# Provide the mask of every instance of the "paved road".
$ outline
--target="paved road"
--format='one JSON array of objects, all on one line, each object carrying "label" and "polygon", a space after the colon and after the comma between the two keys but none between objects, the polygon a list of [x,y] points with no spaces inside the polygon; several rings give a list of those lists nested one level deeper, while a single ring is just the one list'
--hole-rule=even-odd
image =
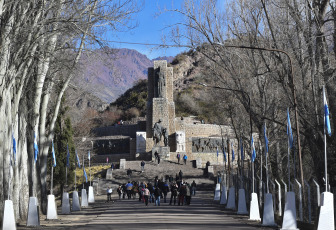
[{"label": "paved road", "polygon": [[[208,194],[208,192],[199,192],[196,196],[192,198],[192,202],[190,206],[171,206],[167,203],[161,203],[161,206],[154,206],[154,204],[150,204],[146,207],[143,203],[138,201],[138,199],[132,200],[117,200],[113,203],[104,203],[105,196],[101,196],[96,202],[89,207],[79,212],[74,212],[70,215],[59,215],[59,220],[51,221],[41,220],[41,226],[35,229],[102,229],[194,229],[221,229],[225,228],[230,229],[273,229],[260,226],[260,223],[249,221],[247,216],[240,216],[236,215],[231,211],[225,210],[218,204],[213,202],[212,198]],[[20,225],[17,229],[32,229]]]}]

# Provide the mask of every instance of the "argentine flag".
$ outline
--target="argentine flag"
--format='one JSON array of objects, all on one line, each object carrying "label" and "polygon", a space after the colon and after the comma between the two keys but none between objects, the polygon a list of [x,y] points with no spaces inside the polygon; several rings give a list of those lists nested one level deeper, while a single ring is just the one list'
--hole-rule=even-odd
[{"label": "argentine flag", "polygon": [[77,153],[77,149],[75,152],[76,152],[76,157],[78,168],[80,168],[81,167],[79,158]]},{"label": "argentine flag", "polygon": [[217,151],[217,159],[219,154],[218,147],[218,146],[216,147]]},{"label": "argentine flag", "polygon": [[52,151],[53,163],[53,167],[56,167],[56,158],[55,153],[53,139],[52,141]]},{"label": "argentine flag", "polygon": [[268,140],[267,136],[266,123],[264,125],[264,131],[265,145],[265,156],[268,152]]},{"label": "argentine flag", "polygon": [[226,163],[227,159],[226,161],[226,155],[224,145],[223,148],[223,156]]},{"label": "argentine flag", "polygon": [[252,162],[254,162],[256,157],[256,154],[254,145],[253,136],[251,138],[251,144],[252,158],[251,157]]},{"label": "argentine flag", "polygon": [[34,155],[35,163],[36,163],[39,150],[38,151],[38,146],[36,137],[36,133],[34,131]]},{"label": "argentine flag", "polygon": [[16,158],[16,141],[14,135],[15,134],[12,134],[13,146],[13,156],[14,164],[15,166]]},{"label": "argentine flag", "polygon": [[232,161],[236,160],[235,159],[235,155],[233,145],[231,142],[232,154]]},{"label": "argentine flag", "polygon": [[324,111],[324,120],[325,128],[324,128],[326,132],[330,137],[331,135],[331,129],[329,117],[329,110],[328,106],[325,92],[325,88],[323,86],[323,95]]},{"label": "argentine flag", "polygon": [[85,168],[83,166],[84,176],[86,180],[87,183],[87,176]]},{"label": "argentine flag", "polygon": [[292,148],[293,146],[293,135],[291,125],[289,111],[288,107],[287,109],[287,132],[289,143],[289,147]]},{"label": "argentine flag", "polygon": [[68,143],[67,146],[67,158],[66,165],[69,169],[70,165],[70,161],[69,163],[70,160],[69,158],[70,158],[69,148],[68,147]]}]

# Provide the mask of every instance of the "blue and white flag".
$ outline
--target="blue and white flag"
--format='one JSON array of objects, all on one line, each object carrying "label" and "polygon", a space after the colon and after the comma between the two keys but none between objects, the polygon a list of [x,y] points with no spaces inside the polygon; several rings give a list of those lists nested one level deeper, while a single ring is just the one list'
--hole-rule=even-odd
[{"label": "blue and white flag", "polygon": [[235,155],[233,145],[231,142],[232,154],[232,161],[236,160],[235,159]]},{"label": "blue and white flag", "polygon": [[13,146],[13,156],[14,164],[15,166],[16,158],[16,141],[14,135],[15,134],[12,134]]},{"label": "blue and white flag", "polygon": [[90,151],[88,151],[88,160],[90,160]]},{"label": "blue and white flag", "polygon": [[244,155],[243,144],[242,139],[240,139],[241,149],[241,160],[244,161]]},{"label": "blue and white flag", "polygon": [[225,149],[223,145],[223,153],[224,161],[226,162],[227,161],[226,156]]},{"label": "blue and white flag", "polygon": [[268,152],[268,142],[269,144],[268,140],[267,135],[266,122],[264,125],[264,131],[265,145],[265,156]]},{"label": "blue and white flag", "polygon": [[68,143],[67,145],[67,153],[66,166],[67,167],[69,168],[70,166],[70,160],[69,157],[70,159],[70,154],[68,146]]},{"label": "blue and white flag", "polygon": [[36,133],[34,131],[34,155],[35,163],[36,163],[39,150],[38,151],[38,146],[36,137]]},{"label": "blue and white flag", "polygon": [[289,144],[289,147],[292,148],[293,146],[293,135],[291,125],[289,111],[289,109],[287,109],[287,132]]},{"label": "blue and white flag", "polygon": [[324,111],[324,122],[325,126],[324,128],[326,132],[330,137],[331,135],[331,129],[329,117],[329,110],[328,106],[325,92],[325,88],[323,86],[323,95]]},{"label": "blue and white flag", "polygon": [[84,176],[86,180],[87,183],[87,176],[86,172],[85,167],[83,167],[84,175]]},{"label": "blue and white flag", "polygon": [[55,153],[53,139],[52,141],[52,151],[53,163],[53,167],[56,167],[56,158]]},{"label": "blue and white flag", "polygon": [[253,136],[251,138],[251,150],[252,154],[251,155],[252,157],[251,158],[252,162],[254,162],[256,157],[256,154],[254,145]]},{"label": "blue and white flag", "polygon": [[219,155],[218,146],[216,147],[217,151],[217,159]]},{"label": "blue and white flag", "polygon": [[76,157],[78,168],[80,168],[81,167],[80,162],[80,160],[77,153],[77,149],[75,152],[76,152]]}]

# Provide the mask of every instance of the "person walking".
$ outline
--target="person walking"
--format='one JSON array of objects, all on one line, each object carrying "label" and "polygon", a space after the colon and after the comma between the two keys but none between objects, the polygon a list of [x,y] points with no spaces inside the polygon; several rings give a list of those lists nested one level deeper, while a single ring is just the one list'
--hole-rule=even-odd
[{"label": "person walking", "polygon": [[141,162],[141,172],[144,172],[145,163],[143,159]]},{"label": "person walking", "polygon": [[194,179],[191,185],[192,196],[193,195],[194,197],[196,193],[196,184]]},{"label": "person walking", "polygon": [[122,189],[121,185],[119,185],[118,189],[117,187],[117,191],[119,198],[120,201],[121,197],[121,196],[123,192]]},{"label": "person walking", "polygon": [[180,163],[180,155],[181,154],[177,153],[177,159],[179,165]]},{"label": "person walking", "polygon": [[163,193],[164,203],[166,203],[167,194],[169,191],[169,186],[166,180],[164,184],[163,183],[163,188],[162,189]]},{"label": "person walking", "polygon": [[191,199],[191,189],[190,185],[186,182],[185,186],[186,188],[186,196],[185,194],[186,200],[185,198],[186,202],[186,205],[190,205]]},{"label": "person walking", "polygon": [[111,197],[112,193],[112,191],[111,187],[108,187],[107,192],[107,202],[112,201]]},{"label": "person walking", "polygon": [[128,199],[131,199],[132,190],[133,188],[133,184],[129,181],[126,185],[126,191]]},{"label": "person walking", "polygon": [[150,193],[149,188],[148,190],[147,185],[144,190],[144,195],[145,205],[148,206],[148,201]]},{"label": "person walking", "polygon": [[130,180],[132,175],[132,170],[129,168],[127,171],[127,175]]},{"label": "person walking", "polygon": [[185,166],[186,165],[187,159],[187,155],[184,155],[183,158]]},{"label": "person walking", "polygon": [[160,198],[162,197],[162,193],[161,189],[157,186],[154,191],[155,201],[155,206],[160,206]]},{"label": "person walking", "polygon": [[181,184],[179,191],[178,202],[179,207],[181,204],[183,207],[184,201],[184,199],[186,195],[186,185],[182,183]]},{"label": "person walking", "polygon": [[183,177],[183,173],[180,169],[179,174],[179,180],[182,181]]},{"label": "person walking", "polygon": [[168,205],[172,205],[172,201],[174,201],[174,205],[176,204],[176,200],[178,191],[178,187],[176,183],[174,181],[171,185],[171,193],[170,204]]},{"label": "person walking", "polygon": [[157,158],[158,162],[158,166],[160,163],[160,156],[158,154]]}]

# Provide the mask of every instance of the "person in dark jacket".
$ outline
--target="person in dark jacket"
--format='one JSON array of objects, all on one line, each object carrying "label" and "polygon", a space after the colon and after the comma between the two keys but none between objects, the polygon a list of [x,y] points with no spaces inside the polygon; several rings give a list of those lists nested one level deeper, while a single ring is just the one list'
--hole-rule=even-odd
[{"label": "person in dark jacket", "polygon": [[160,206],[160,200],[162,196],[162,192],[160,188],[159,187],[155,187],[154,193],[155,199],[155,206]]},{"label": "person in dark jacket", "polygon": [[191,191],[193,196],[195,196],[196,192],[196,184],[194,179],[191,185]]},{"label": "person in dark jacket", "polygon": [[186,205],[190,205],[191,199],[191,189],[190,185],[186,182],[185,186],[186,190],[186,196],[185,194],[186,200]]},{"label": "person in dark jacket", "polygon": [[171,185],[171,190],[170,188],[171,192],[170,204],[171,206],[173,199],[174,201],[174,205],[176,204],[176,200],[178,191],[178,186],[174,181]]},{"label": "person in dark jacket", "polygon": [[163,189],[162,189],[164,201],[165,204],[166,202],[167,194],[169,191],[169,186],[167,182],[167,180],[163,185]]},{"label": "person in dark jacket", "polygon": [[179,180],[182,181],[183,175],[183,173],[180,169],[179,174]]},{"label": "person in dark jacket", "polygon": [[179,194],[178,205],[182,205],[183,206],[185,195],[186,197],[186,191],[187,193],[186,189],[186,185],[182,183],[179,190]]}]

